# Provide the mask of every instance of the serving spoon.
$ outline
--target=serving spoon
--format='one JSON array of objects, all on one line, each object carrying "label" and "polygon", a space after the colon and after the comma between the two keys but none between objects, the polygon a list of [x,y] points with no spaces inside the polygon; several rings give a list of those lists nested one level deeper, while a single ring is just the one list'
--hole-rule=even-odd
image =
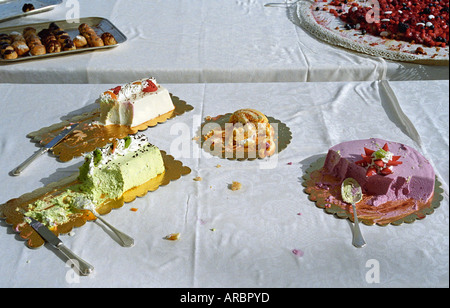
[{"label": "serving spoon", "polygon": [[365,246],[366,244],[359,227],[359,221],[357,215],[356,207],[356,203],[360,202],[362,198],[362,190],[360,185],[355,179],[351,178],[346,178],[343,182],[341,186],[341,194],[344,201],[352,204],[354,220],[353,240],[352,243],[355,247],[360,248]]}]

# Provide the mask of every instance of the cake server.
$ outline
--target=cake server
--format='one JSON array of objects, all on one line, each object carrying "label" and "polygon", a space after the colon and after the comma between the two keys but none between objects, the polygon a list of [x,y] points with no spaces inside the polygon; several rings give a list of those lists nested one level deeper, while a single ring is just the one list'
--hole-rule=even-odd
[{"label": "cake server", "polygon": [[362,190],[360,185],[355,179],[351,178],[346,178],[343,182],[341,186],[341,191],[342,199],[346,202],[352,204],[354,220],[353,240],[352,244],[358,248],[364,247],[366,244],[359,227],[359,221],[357,215],[356,208],[355,204],[361,201],[362,197]]},{"label": "cake server", "polygon": [[15,169],[11,173],[16,176],[21,174],[21,172],[37,158],[50,150],[60,142],[72,132],[78,125],[78,123],[74,124],[73,124],[65,129],[48,143],[43,147],[26,160]]},{"label": "cake server", "polygon": [[34,230],[46,241],[53,246],[63,253],[73,264],[78,270],[81,275],[88,275],[94,271],[94,267],[85,261],[75,254],[68,248],[64,245],[62,241],[50,230],[44,225],[38,221],[30,217],[25,218],[30,220],[31,222],[29,223]]}]

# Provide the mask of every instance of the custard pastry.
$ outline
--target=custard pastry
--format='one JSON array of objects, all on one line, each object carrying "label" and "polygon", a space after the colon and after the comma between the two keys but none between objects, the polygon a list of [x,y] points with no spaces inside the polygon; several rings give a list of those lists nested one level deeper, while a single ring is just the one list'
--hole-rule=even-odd
[{"label": "custard pastry", "polygon": [[104,44],[102,40],[96,33],[88,24],[84,23],[80,25],[78,29],[81,35],[83,35],[86,39],[90,47],[99,47],[104,46]]},{"label": "custard pastry", "polygon": [[84,47],[88,44],[86,39],[85,37],[81,35],[77,35],[73,40],[73,42],[76,47],[76,48],[80,48]]},{"label": "custard pastry", "polygon": [[112,34],[108,32],[104,32],[101,36],[101,38],[103,41],[105,46],[114,45],[118,43]]},{"label": "custard pastry", "polygon": [[12,32],[10,35],[10,36],[13,40],[12,44],[11,45],[15,50],[18,55],[18,56],[22,56],[29,52],[30,49],[29,48],[23,35],[17,32]]},{"label": "custard pastry", "polygon": [[41,40],[37,34],[35,29],[31,27],[26,27],[23,31],[23,36],[25,39],[27,44],[30,49],[30,54],[33,55],[42,55],[46,53],[46,49]]}]

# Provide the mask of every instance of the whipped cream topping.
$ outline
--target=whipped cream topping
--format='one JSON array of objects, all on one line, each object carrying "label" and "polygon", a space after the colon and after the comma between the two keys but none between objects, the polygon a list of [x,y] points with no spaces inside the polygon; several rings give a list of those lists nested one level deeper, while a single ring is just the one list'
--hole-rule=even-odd
[{"label": "whipped cream topping", "polygon": [[[142,92],[149,84],[149,80],[156,86],[159,88],[159,86],[155,78],[151,77],[152,78],[146,78],[129,83],[123,85],[116,88],[111,89],[105,92],[100,95],[100,100],[115,100],[124,102],[131,101],[146,92]],[[113,89],[120,89],[121,90],[115,91]]]},{"label": "whipped cream topping", "polygon": [[147,137],[143,134],[137,134],[135,135],[131,135],[125,138],[121,139],[116,139],[113,143],[97,149],[93,152],[84,155],[85,159],[89,161],[89,173],[91,173],[94,167],[100,168],[116,158],[118,156],[124,156],[131,152],[135,152],[139,150],[142,146],[149,144]]}]

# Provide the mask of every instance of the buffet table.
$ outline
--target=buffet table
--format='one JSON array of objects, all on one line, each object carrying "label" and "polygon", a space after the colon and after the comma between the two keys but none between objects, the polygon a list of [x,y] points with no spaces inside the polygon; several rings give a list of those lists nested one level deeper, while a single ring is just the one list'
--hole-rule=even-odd
[{"label": "buffet table", "polygon": [[[96,268],[90,276],[77,276],[59,252],[47,245],[33,251],[3,220],[0,227],[0,287],[340,287],[449,287],[449,199],[448,195],[449,173],[448,149],[449,141],[449,86],[447,81],[367,81],[359,82],[215,83],[165,84],[169,91],[195,108],[191,111],[144,131],[150,141],[192,169],[191,173],[104,216],[107,221],[135,239],[134,248],[121,247],[112,233],[100,222],[89,222],[61,238],[67,246]],[[330,146],[342,141],[378,137],[407,144],[419,150],[432,163],[444,191],[443,200],[434,213],[412,223],[385,227],[360,225],[368,245],[360,249],[351,246],[352,224],[347,220],[337,218],[316,207],[303,191],[302,178],[309,165],[325,154]],[[0,163],[0,204],[75,173],[83,161],[81,157],[65,163],[60,162],[51,155],[43,155],[18,177],[10,176],[10,171],[38,149],[28,138],[27,134],[92,108],[99,94],[112,84],[0,84],[3,104],[0,129]],[[194,139],[204,117],[227,113],[243,107],[255,108],[285,123],[293,134],[288,147],[270,159],[247,161],[234,161],[211,156],[201,150]],[[100,82],[132,77],[147,71],[102,65],[102,54],[76,56],[75,62],[85,60],[89,71],[81,81]],[[225,74],[205,74],[203,67],[194,62],[196,73],[189,72],[178,81],[193,79],[223,81],[236,77],[238,63]],[[64,58],[54,62],[21,64],[9,73],[12,80],[24,73],[27,67],[58,71],[63,68]],[[175,81],[177,69],[151,60],[148,70],[167,69],[158,73],[163,79]],[[238,11],[251,15],[262,9],[258,1],[238,1]],[[397,103],[412,123],[420,138],[415,137],[394,110]],[[119,26],[126,18],[119,13],[122,0],[103,12],[118,17]],[[282,15],[283,11],[272,9],[259,13],[270,21]],[[233,192],[228,186],[234,181],[240,182],[243,189]],[[164,239],[170,233],[181,233],[178,242]],[[180,1],[180,12],[190,13],[186,1]],[[144,37],[138,26],[131,29],[122,28]],[[103,74],[111,69],[120,72],[120,77]],[[207,1],[203,1],[203,16],[209,16]],[[109,53],[109,61],[121,53],[118,49]],[[185,30],[188,37],[194,25],[186,23]],[[347,54],[350,62],[360,57]],[[365,59],[370,66],[378,61]],[[157,7],[171,1],[161,1]],[[220,9],[209,14],[220,14]]]},{"label": "buffet table", "polygon": [[300,27],[295,7],[264,7],[266,0],[211,1],[207,0],[171,0],[133,1],[132,5],[126,0],[66,1],[51,11],[1,23],[0,28],[33,23],[99,16],[107,19],[126,35],[127,41],[112,50],[89,52],[68,57],[51,58],[4,65],[0,65],[0,82],[21,83],[124,83],[146,76],[154,76],[162,83],[222,83],[351,81],[396,80],[448,80],[449,74],[448,66],[419,65],[385,60],[380,57],[369,56],[329,45],[317,39]]}]

